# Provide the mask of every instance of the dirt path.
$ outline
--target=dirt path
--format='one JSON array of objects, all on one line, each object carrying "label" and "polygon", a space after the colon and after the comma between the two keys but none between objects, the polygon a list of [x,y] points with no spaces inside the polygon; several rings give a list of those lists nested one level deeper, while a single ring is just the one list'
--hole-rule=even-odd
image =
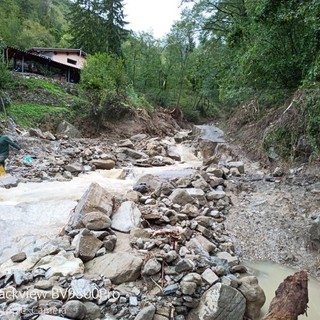
[{"label": "dirt path", "polygon": [[[306,270],[314,277],[320,278],[320,253],[310,242],[309,232],[313,217],[319,216],[320,200],[320,190],[319,177],[316,176],[319,171],[318,167],[308,168],[294,175],[290,178],[284,177],[274,182],[268,182],[265,178],[269,172],[261,168],[258,163],[251,161],[245,157],[245,152],[237,146],[230,145],[232,150],[245,164],[246,176],[239,178],[234,178],[230,185],[237,191],[232,196],[233,205],[226,220],[226,227],[229,233],[233,236],[238,253],[243,259],[254,260],[267,260],[275,262],[301,270]],[[311,171],[310,175],[307,170]]]}]

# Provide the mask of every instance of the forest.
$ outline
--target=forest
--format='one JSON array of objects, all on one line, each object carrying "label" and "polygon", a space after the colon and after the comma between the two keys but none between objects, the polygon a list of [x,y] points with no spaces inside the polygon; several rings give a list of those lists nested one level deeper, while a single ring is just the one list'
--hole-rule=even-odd
[{"label": "forest", "polygon": [[[258,119],[271,109],[280,108],[287,101],[296,101],[297,92],[304,92],[303,98],[299,104],[299,115],[303,117],[300,126],[291,129],[307,136],[311,144],[318,150],[320,143],[320,105],[319,101],[320,41],[320,2],[316,0],[181,0],[181,5],[188,4],[183,11],[181,19],[174,24],[168,34],[159,40],[147,32],[135,33],[127,29],[127,22],[123,10],[124,0],[1,0],[0,5],[0,34],[1,46],[10,46],[22,49],[34,47],[53,47],[80,48],[88,53],[88,62],[82,73],[81,86],[94,101],[96,114],[101,115],[110,111],[110,106],[117,113],[125,103],[118,103],[129,98],[139,107],[178,107],[182,109],[187,119],[195,122],[228,114],[243,106],[253,105]],[[297,134],[288,138],[284,135],[287,142],[294,144],[298,138]],[[5,86],[3,71],[0,85]]]}]

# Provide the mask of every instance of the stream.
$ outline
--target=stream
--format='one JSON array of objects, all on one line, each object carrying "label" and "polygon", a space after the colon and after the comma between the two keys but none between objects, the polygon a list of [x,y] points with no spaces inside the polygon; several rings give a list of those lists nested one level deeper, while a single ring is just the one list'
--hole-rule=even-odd
[{"label": "stream", "polygon": [[[70,181],[66,182],[21,183],[15,188],[1,190],[0,201],[0,224],[1,228],[0,251],[0,263],[6,261],[15,253],[24,251],[28,254],[36,250],[51,238],[57,235],[68,221],[71,210],[76,206],[77,202],[92,182],[96,182],[115,195],[127,192],[140,177],[148,173],[167,178],[188,175],[196,168],[201,167],[202,161],[194,155],[193,150],[182,144],[177,144],[177,150],[183,159],[174,166],[143,168],[123,168],[131,171],[125,180],[121,178],[124,169],[98,170],[93,172],[82,174]],[[257,262],[245,261],[245,264],[252,273],[258,277],[260,285],[266,293],[267,299],[263,312],[267,310],[276,289],[285,277],[298,271],[275,263],[261,261]],[[317,300],[320,289],[320,283],[311,278],[309,282],[309,301],[308,317],[302,316],[298,319],[320,320],[320,307]],[[223,142],[223,131],[213,126],[199,126],[203,133],[202,138],[220,143]]]}]

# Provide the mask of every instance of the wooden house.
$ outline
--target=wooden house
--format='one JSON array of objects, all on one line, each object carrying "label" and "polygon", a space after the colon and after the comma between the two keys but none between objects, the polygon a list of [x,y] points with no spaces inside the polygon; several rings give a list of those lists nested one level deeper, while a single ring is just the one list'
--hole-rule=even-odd
[{"label": "wooden house", "polygon": [[86,62],[86,53],[80,49],[56,48],[32,48],[27,51],[20,50],[12,47],[7,47],[5,50],[5,59],[8,64],[11,60],[13,69],[17,72],[23,72],[36,73],[62,80],[69,82],[78,83],[80,80],[80,72]]}]

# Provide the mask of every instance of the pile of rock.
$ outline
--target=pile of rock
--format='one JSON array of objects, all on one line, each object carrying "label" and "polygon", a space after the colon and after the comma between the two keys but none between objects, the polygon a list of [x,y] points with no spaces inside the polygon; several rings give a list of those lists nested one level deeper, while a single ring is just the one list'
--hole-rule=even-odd
[{"label": "pile of rock", "polygon": [[[172,136],[162,140],[159,138],[151,138],[145,134],[140,134],[133,136],[129,139],[122,140],[116,143],[109,140],[74,138],[70,138],[65,135],[61,135],[55,136],[49,132],[42,133],[40,129],[31,129],[29,136],[19,137],[16,139],[20,146],[25,150],[23,155],[8,158],[8,169],[10,174],[18,179],[15,184],[9,183],[2,183],[1,186],[6,187],[16,186],[18,182],[37,182],[57,180],[58,181],[67,181],[80,174],[99,169],[104,170],[109,170],[115,168],[121,168],[129,166],[137,166],[144,167],[172,165],[177,161],[181,161],[181,156],[175,151],[174,147],[176,143]],[[125,177],[126,173],[124,171],[123,178]]]},{"label": "pile of rock", "polygon": [[[243,277],[247,270],[240,262],[234,251],[232,240],[226,232],[223,223],[231,204],[226,177],[243,174],[243,163],[228,161],[222,166],[213,155],[207,159],[202,168],[189,176],[165,179],[150,175],[143,176],[128,193],[119,199],[94,182],[79,201],[68,223],[59,237],[53,240],[32,256],[19,255],[0,266],[0,307],[6,319],[20,318],[29,319],[41,315],[41,319],[49,319],[47,314],[74,319],[92,319],[181,320],[228,319],[241,320],[245,317],[256,320],[266,298],[255,277]],[[158,139],[149,139],[144,144],[147,157],[151,159],[168,151]],[[126,160],[130,152],[135,152],[132,139],[117,146],[117,159]],[[135,143],[142,144],[142,139]]]}]

